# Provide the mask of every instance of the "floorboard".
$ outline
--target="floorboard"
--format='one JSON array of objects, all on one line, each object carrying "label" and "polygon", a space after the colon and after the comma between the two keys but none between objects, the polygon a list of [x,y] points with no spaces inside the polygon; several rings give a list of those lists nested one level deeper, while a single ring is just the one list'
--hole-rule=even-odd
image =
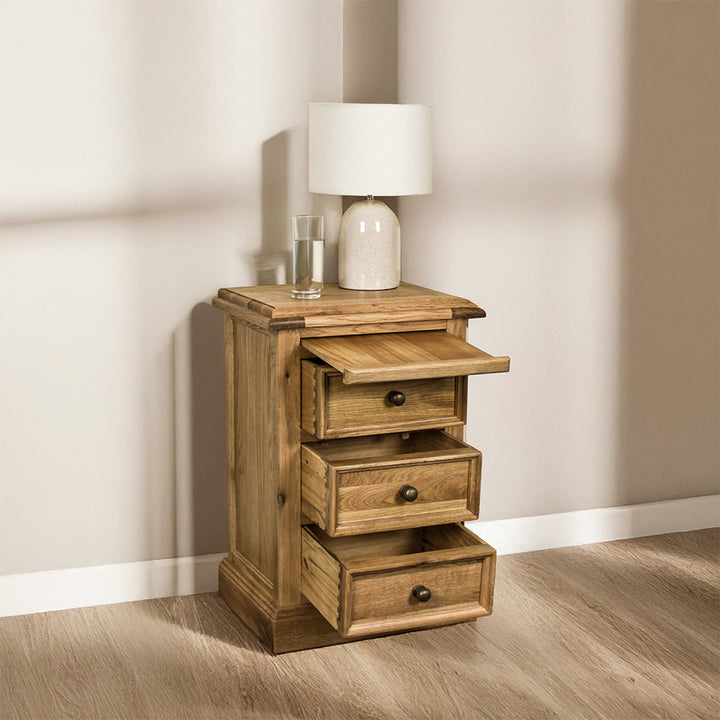
[{"label": "floorboard", "polygon": [[182,719],[294,718],[360,719],[429,718],[467,720],[538,720],[546,717],[573,720],[717,720],[720,716],[720,609],[719,572],[720,530],[713,529],[498,557],[494,615],[474,623],[271,657],[215,593],[0,619],[0,716],[1,720],[116,719]]}]

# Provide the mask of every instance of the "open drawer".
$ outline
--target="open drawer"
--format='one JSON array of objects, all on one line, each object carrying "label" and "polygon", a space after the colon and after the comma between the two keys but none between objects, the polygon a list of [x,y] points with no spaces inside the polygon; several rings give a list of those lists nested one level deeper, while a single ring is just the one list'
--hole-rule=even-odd
[{"label": "open drawer", "polygon": [[464,424],[466,419],[467,376],[431,378],[347,385],[343,381],[341,373],[334,368],[317,360],[301,360],[301,428],[321,440],[325,439],[458,426]]},{"label": "open drawer", "polygon": [[509,357],[495,357],[442,330],[432,331],[373,334],[306,338],[302,340],[303,347],[341,373],[344,384],[350,384],[436,378],[509,371]]},{"label": "open drawer", "polygon": [[445,331],[431,331],[306,338],[302,340],[303,348],[316,356],[301,361],[301,429],[320,440],[324,439],[436,428],[446,428],[464,424],[466,419],[467,374],[503,372],[509,369],[509,357],[493,357]]},{"label": "open drawer", "polygon": [[474,519],[478,518],[481,463],[481,453],[463,442],[442,431],[430,431],[369,436],[304,444],[302,448],[302,510],[307,517],[332,536],[375,532]]},{"label": "open drawer", "polygon": [[351,537],[332,538],[313,525],[302,528],[302,584],[304,594],[342,637],[350,638],[464,622],[491,613],[495,570],[495,550],[461,525],[453,524]]}]

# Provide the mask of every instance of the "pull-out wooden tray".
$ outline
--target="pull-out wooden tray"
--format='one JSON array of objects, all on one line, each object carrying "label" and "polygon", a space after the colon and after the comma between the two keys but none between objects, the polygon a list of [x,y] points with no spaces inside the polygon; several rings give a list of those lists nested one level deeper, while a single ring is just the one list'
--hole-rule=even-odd
[{"label": "pull-out wooden tray", "polygon": [[464,622],[491,613],[495,570],[495,550],[461,525],[440,525],[429,527],[352,537],[332,538],[313,525],[302,529],[302,581],[304,594],[342,637],[349,638]]},{"label": "pull-out wooden tray", "polygon": [[422,432],[359,437],[305,444],[302,448],[302,508],[305,515],[332,536],[382,531],[474,519],[478,517],[481,463],[480,452],[442,431],[431,430]]},{"label": "pull-out wooden tray", "polygon": [[442,330],[430,331],[306,338],[302,340],[303,347],[342,373],[344,383],[349,384],[435,378],[508,371],[510,362],[508,357],[495,357]]}]

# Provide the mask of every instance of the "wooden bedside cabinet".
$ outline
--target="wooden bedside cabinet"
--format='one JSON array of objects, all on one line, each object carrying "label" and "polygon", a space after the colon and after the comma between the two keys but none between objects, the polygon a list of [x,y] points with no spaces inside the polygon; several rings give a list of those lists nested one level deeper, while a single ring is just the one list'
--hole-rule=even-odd
[{"label": "wooden bedside cabinet", "polygon": [[464,342],[468,318],[484,317],[484,311],[464,299],[403,283],[393,291],[350,291],[329,283],[318,300],[292,300],[289,285],[222,289],[212,303],[225,312],[229,555],[220,565],[220,593],[228,604],[274,653],[285,652],[391,633],[467,621],[491,613],[496,551],[465,528],[461,522],[479,517],[481,453],[463,442],[468,375],[509,370],[509,358],[492,356]]}]

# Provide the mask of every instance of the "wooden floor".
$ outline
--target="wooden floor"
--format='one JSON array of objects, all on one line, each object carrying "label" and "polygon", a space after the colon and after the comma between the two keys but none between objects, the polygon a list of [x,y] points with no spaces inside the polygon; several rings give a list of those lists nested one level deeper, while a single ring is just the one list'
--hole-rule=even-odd
[{"label": "wooden floor", "polygon": [[220,719],[259,718],[372,718],[634,720],[666,718],[716,720],[720,717],[720,593],[718,589],[720,530],[700,531],[509,556],[498,557],[495,614],[475,623],[272,657],[214,594],[150,601],[0,619],[0,719],[114,718]]}]

